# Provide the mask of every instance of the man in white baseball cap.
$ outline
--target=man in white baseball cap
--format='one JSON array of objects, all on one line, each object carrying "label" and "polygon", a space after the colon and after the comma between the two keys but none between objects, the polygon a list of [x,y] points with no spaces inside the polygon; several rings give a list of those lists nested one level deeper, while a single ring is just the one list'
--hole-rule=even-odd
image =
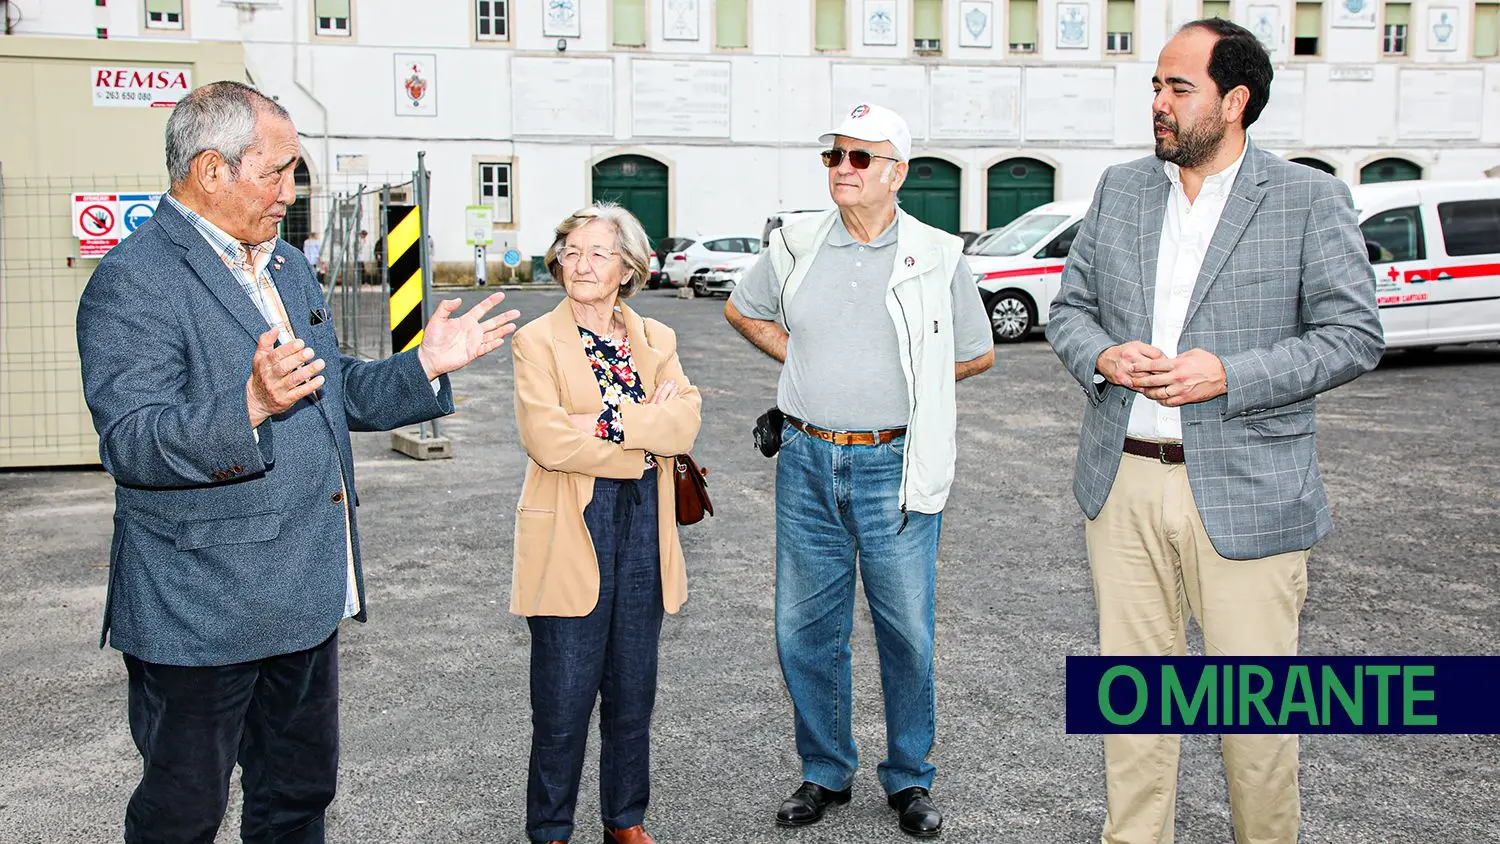
[{"label": "man in white baseball cap", "polygon": [[875,143],[888,142],[893,146],[897,158],[901,161],[909,160],[911,148],[911,136],[907,123],[897,112],[882,106],[870,104],[860,104],[851,110],[834,131],[820,136],[819,143],[833,145],[838,137]]},{"label": "man in white baseball cap", "polygon": [[877,774],[902,831],[921,838],[940,834],[943,816],[929,794],[936,769],[927,759],[935,736],[934,643],[936,567],[941,521],[956,462],[956,381],[988,369],[994,356],[990,325],[958,238],[902,212],[895,200],[907,173],[912,138],[904,120],[889,108],[859,103],[821,143],[834,210],[797,220],[773,231],[766,249],[737,286],[724,310],[730,323],[753,344],[783,364],[776,408],[766,418],[780,441],[776,481],[776,629],[778,654],[793,707],[802,783],[780,806],[775,822],[792,828],[818,822],[830,806],[849,802],[858,761],[852,728],[851,634],[857,569],[871,606],[882,678],[887,746]]}]

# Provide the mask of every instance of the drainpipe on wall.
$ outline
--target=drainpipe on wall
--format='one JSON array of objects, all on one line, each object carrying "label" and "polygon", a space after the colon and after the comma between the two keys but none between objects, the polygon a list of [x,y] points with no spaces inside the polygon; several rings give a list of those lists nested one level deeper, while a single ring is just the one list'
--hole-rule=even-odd
[{"label": "drainpipe on wall", "polygon": [[[303,48],[303,40],[299,35],[298,17],[305,21],[310,21],[310,17],[296,11],[298,4],[293,3],[293,37],[292,41],[293,59],[293,81],[295,86],[315,105],[319,108],[322,114],[322,177],[325,181],[325,186],[331,183],[332,170],[330,161],[331,155],[329,144],[329,111],[308,86],[304,85],[300,77],[300,55]],[[309,62],[311,66],[312,58],[310,54]]]}]

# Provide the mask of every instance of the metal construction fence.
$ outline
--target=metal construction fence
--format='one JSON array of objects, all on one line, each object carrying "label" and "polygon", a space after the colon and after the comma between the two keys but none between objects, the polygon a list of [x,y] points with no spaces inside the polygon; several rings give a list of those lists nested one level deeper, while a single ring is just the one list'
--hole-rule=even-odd
[{"label": "metal construction fence", "polygon": [[[7,176],[0,172],[0,468],[98,464],[97,437],[84,401],[76,339],[77,304],[105,246],[81,242],[76,195],[129,198],[150,197],[149,207],[166,188],[162,176]],[[417,205],[419,191],[414,172],[397,174],[360,176],[360,180],[316,191],[303,183],[283,225],[282,237],[295,247],[318,255],[313,268],[334,318],[342,352],[369,359],[390,355],[389,275],[384,245],[389,208]],[[119,224],[132,230],[150,214],[131,215],[117,202]],[[430,290],[430,259],[424,242],[420,249],[421,282]],[[98,211],[99,219],[84,217],[83,233],[112,215]],[[152,338],[139,338],[142,354],[152,354]],[[321,240],[321,247],[306,248],[308,239]]]}]

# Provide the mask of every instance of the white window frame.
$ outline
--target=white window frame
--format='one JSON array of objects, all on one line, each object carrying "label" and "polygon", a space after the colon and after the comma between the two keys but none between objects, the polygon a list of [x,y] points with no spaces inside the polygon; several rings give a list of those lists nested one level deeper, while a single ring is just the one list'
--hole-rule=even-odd
[{"label": "white window frame", "polygon": [[[480,42],[510,42],[512,38],[511,14],[514,0],[473,0],[474,18],[474,39]],[[480,34],[480,23],[487,19],[491,25],[491,35]],[[484,15],[479,7],[482,2],[490,5],[490,14]],[[505,31],[503,35],[495,34],[496,23]]]},{"label": "white window frame", "polygon": [[1130,55],[1134,54],[1133,43],[1133,32],[1106,32],[1106,55]]},{"label": "white window frame", "polygon": [[1409,37],[1409,24],[1384,24],[1382,36],[1382,55],[1388,57],[1403,57],[1408,55]]},{"label": "white window frame", "polygon": [[[479,160],[476,167],[476,188],[477,204],[489,205],[493,210],[493,219],[495,223],[510,224],[514,222],[514,171],[513,163],[509,161]],[[486,188],[492,188],[491,196],[486,196]],[[503,179],[495,178],[503,173]],[[503,197],[499,194],[503,188]]]},{"label": "white window frame", "polygon": [[[178,31],[185,30],[186,0],[179,0],[175,14],[176,20],[171,21],[172,12],[150,12],[148,0],[141,0],[144,16],[144,24],[147,29]],[[153,21],[154,16],[159,19]]]}]

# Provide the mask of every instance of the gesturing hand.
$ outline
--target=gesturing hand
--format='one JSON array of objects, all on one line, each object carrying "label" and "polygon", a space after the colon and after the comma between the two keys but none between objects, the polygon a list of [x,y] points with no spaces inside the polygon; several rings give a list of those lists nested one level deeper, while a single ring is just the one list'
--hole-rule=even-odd
[{"label": "gesturing hand", "polygon": [[1193,349],[1174,358],[1149,361],[1145,365],[1146,373],[1135,379],[1141,393],[1167,407],[1175,407],[1190,403],[1206,401],[1226,393],[1226,375],[1221,359],[1202,349]]},{"label": "gesturing hand", "polygon": [[423,338],[418,350],[418,356],[429,380],[461,368],[476,359],[500,347],[506,337],[513,333],[517,327],[514,322],[520,315],[520,310],[510,310],[488,320],[480,320],[506,297],[503,292],[496,292],[487,297],[459,318],[449,318],[463,300],[456,298],[441,301],[424,329]]},{"label": "gesturing hand", "polygon": [[246,384],[247,408],[252,428],[257,427],[271,416],[283,412],[321,387],[325,379],[320,373],[325,367],[325,361],[316,358],[314,350],[307,348],[301,338],[279,347],[275,346],[279,329],[271,328],[259,336],[252,364],[252,373]]},{"label": "gesturing hand", "polygon": [[1107,349],[1100,355],[1096,365],[1096,370],[1110,382],[1134,390],[1139,390],[1137,378],[1147,371],[1146,366],[1149,362],[1165,358],[1164,351],[1141,341],[1130,341]]}]

